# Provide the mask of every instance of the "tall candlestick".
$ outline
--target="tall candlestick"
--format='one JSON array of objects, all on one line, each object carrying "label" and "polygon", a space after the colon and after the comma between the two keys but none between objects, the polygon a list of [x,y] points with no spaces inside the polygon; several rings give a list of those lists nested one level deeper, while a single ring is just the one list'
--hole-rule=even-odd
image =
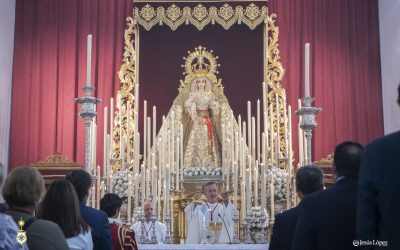
[{"label": "tall candlestick", "polygon": [[252,156],[248,155],[248,170],[247,168],[248,174],[248,195],[249,203],[248,201],[249,207],[248,205],[247,209],[251,209],[252,203],[251,199],[253,198],[252,183],[252,170],[251,161],[251,157]]},{"label": "tall candlestick", "polygon": [[291,178],[292,170],[292,121],[291,119],[292,115],[291,111],[291,107],[289,104],[288,109],[288,115],[289,113],[288,122],[288,128],[289,146],[289,151],[288,155],[289,163],[289,171],[288,171]]},{"label": "tall candlestick", "polygon": [[140,171],[141,179],[141,187],[140,185],[141,191],[141,203],[142,211],[144,211],[144,207],[145,193],[145,171],[144,164],[142,164],[141,167],[141,173]]},{"label": "tall candlestick", "polygon": [[152,142],[153,140],[153,146],[155,150],[156,148],[156,142],[157,142],[156,138],[157,134],[156,121],[156,106],[153,106],[153,115],[152,119],[153,123],[153,137]]},{"label": "tall candlestick", "polygon": [[256,119],[257,135],[257,159],[259,163],[260,161],[261,156],[260,153],[260,136],[261,132],[260,123],[260,100],[257,100],[257,115]]},{"label": "tall candlestick", "polygon": [[[300,115],[299,118],[298,129],[298,133],[299,153],[299,164],[300,166],[304,166],[304,159],[303,152],[304,154],[303,141],[303,132],[300,127],[302,117]],[[300,99],[298,101],[298,109],[300,110],[302,105]]]},{"label": "tall candlestick", "polygon": [[148,101],[144,100],[143,113],[143,163],[146,167],[147,155],[147,102]]},{"label": "tall candlestick", "polygon": [[127,135],[127,141],[126,145],[127,149],[127,164],[130,164],[131,157],[130,156],[130,151],[131,147],[130,140],[131,135],[130,131],[131,117],[130,115],[131,111],[131,105],[129,101],[127,103],[127,127],[126,131]]},{"label": "tall candlestick", "polygon": [[100,166],[97,166],[96,173],[96,208],[99,209],[100,207]]},{"label": "tall candlestick", "polygon": [[263,131],[262,136],[262,164],[267,164],[266,157],[266,141],[265,134]]},{"label": "tall candlestick", "polygon": [[181,179],[183,182],[183,171],[184,165],[183,156],[184,158],[183,153],[184,149],[183,148],[183,126],[184,125],[180,124],[180,159],[181,157],[180,164],[181,164],[180,169],[181,173],[180,174]]},{"label": "tall candlestick", "polygon": [[254,206],[257,207],[258,207],[258,196],[259,198],[258,191],[258,184],[259,180],[258,169],[258,160],[255,161],[256,163],[253,169],[254,169],[253,181],[254,183]]},{"label": "tall candlestick", "polygon": [[265,82],[262,83],[263,91],[263,96],[262,111],[264,115],[263,119],[264,123],[264,132],[267,133],[267,117],[265,113],[269,112],[268,111],[267,100],[267,87]]},{"label": "tall candlestick", "polygon": [[107,161],[108,157],[107,144],[108,144],[107,135],[108,123],[107,125],[108,119],[108,109],[106,106],[104,109],[104,119],[103,136],[103,176],[107,176],[108,175],[107,170]]},{"label": "tall candlestick", "polygon": [[175,148],[176,148],[176,164],[175,181],[175,190],[179,190],[179,178],[180,174],[179,163],[179,152],[180,152],[179,148],[180,144],[180,139],[178,135],[178,139],[177,137]]},{"label": "tall candlestick", "polygon": [[271,198],[270,199],[271,203],[270,207],[271,205],[271,218],[274,218],[275,213],[274,202],[274,193],[275,195],[274,186],[274,176],[271,170],[271,179],[270,188],[271,192],[270,194]]},{"label": "tall candlestick", "polygon": [[252,150],[251,137],[252,139],[251,132],[251,103],[249,100],[247,103],[247,121],[248,129],[248,133],[247,137],[248,135],[247,141],[248,139],[248,143],[247,145],[249,150],[249,154],[251,154]]},{"label": "tall candlestick", "polygon": [[279,163],[280,157],[280,120],[279,103],[279,97],[277,93],[275,94],[276,106],[276,120],[277,130],[276,134],[277,138],[276,137],[277,149],[277,153],[276,151],[277,157],[277,167],[279,167],[280,161]]},{"label": "tall candlestick", "polygon": [[119,127],[120,145],[120,152],[121,168],[123,168],[124,164],[124,157],[123,140],[123,133],[122,114],[122,101],[120,93],[118,93],[118,102],[117,102],[119,114]]},{"label": "tall candlestick", "polygon": [[266,206],[266,195],[267,197],[266,188],[266,173],[265,175],[266,166],[263,164],[261,164],[261,212]]},{"label": "tall candlestick", "polygon": [[251,142],[251,150],[252,160],[255,160],[256,158],[256,142],[255,138],[256,128],[255,119],[256,118],[252,117],[251,124],[252,135]]},{"label": "tall candlestick", "polygon": [[150,166],[151,160],[151,155],[152,157],[151,152],[151,119],[149,116],[147,119],[147,127],[148,125],[147,132],[147,153],[148,157],[147,162],[148,162],[148,166]]},{"label": "tall candlestick", "polygon": [[[113,157],[113,151],[112,151],[114,140],[114,98],[111,97],[110,100],[110,129],[109,152],[109,159],[112,159]],[[110,174],[111,168],[111,164],[110,167],[109,172]]]},{"label": "tall candlestick", "polygon": [[127,216],[128,222],[131,222],[131,218],[132,212],[131,206],[132,190],[132,178],[131,174],[128,174],[128,190],[127,195],[128,193],[127,210]]},{"label": "tall candlestick", "polygon": [[91,59],[92,41],[92,36],[90,33],[87,37],[87,73],[86,86],[88,86],[88,88],[91,84]]},{"label": "tall candlestick", "polygon": [[309,80],[309,55],[310,45],[311,44],[307,43],[305,45],[305,97],[310,97]]}]

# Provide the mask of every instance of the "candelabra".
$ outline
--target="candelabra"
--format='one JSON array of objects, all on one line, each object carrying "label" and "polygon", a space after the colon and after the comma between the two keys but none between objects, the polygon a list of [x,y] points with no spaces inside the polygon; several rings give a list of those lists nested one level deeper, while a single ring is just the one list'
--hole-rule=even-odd
[{"label": "candelabra", "polygon": [[238,209],[235,209],[234,216],[233,215],[234,226],[233,237],[232,244],[239,244],[241,243],[240,240],[238,236],[237,229],[239,218],[239,214],[237,210]]},{"label": "candelabra", "polygon": [[262,210],[260,215],[259,220],[261,224],[261,231],[258,237],[257,238],[257,244],[266,244],[268,243],[266,237],[264,229],[264,224],[267,218],[266,217],[265,212],[266,211]]},{"label": "candelabra", "polygon": [[170,244],[172,243],[171,240],[171,234],[170,236],[171,231],[170,229],[171,215],[169,214],[168,213],[165,219],[166,227],[167,227],[165,239],[164,243],[166,244]]},{"label": "candelabra", "polygon": [[152,229],[151,245],[152,244],[158,244],[157,238],[156,236],[156,232],[155,230],[157,219],[155,215],[154,214],[151,218],[152,226],[153,231]]},{"label": "candelabra", "polygon": [[139,220],[141,223],[142,231],[141,229],[141,234],[139,238],[139,243],[141,244],[145,244],[146,242],[146,238],[144,234],[145,233],[144,218],[144,214],[142,213],[140,218]]},{"label": "candelabra", "polygon": [[251,225],[252,217],[250,213],[251,212],[248,212],[245,218],[245,220],[243,224],[247,226],[246,229],[245,241],[243,242],[246,244],[252,244],[254,243],[251,237]]},{"label": "candelabra", "polygon": [[312,107],[311,104],[315,99],[311,97],[306,97],[301,99],[302,104],[303,104],[301,108],[300,109],[296,111],[296,114],[302,117],[301,123],[300,124],[300,128],[305,131],[307,155],[307,165],[311,165],[312,159],[311,150],[311,146],[312,130],[316,128],[317,124],[316,120],[315,119],[315,115],[321,111],[322,109],[320,108]]},{"label": "candelabra", "polygon": [[79,113],[80,116],[85,119],[85,170],[88,171],[89,169],[89,153],[90,131],[90,127],[92,118],[96,116],[97,114],[95,107],[97,103],[101,102],[101,99],[99,99],[93,96],[91,96],[91,93],[94,92],[95,88],[91,86],[86,86],[81,89],[85,92],[86,95],[82,97],[76,98],[75,97],[75,102],[81,104],[82,104],[82,108],[80,112]]}]

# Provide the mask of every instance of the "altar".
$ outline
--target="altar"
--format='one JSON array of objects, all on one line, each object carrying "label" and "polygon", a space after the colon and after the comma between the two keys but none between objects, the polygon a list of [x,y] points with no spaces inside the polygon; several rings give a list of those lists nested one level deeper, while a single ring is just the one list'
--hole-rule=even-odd
[{"label": "altar", "polygon": [[[229,218],[232,228],[231,236],[238,242],[255,243],[265,243],[274,223],[275,213],[294,206],[296,202],[294,192],[291,107],[287,105],[285,89],[280,85],[284,71],[279,58],[278,29],[275,24],[275,14],[268,14],[266,3],[262,1],[246,2],[224,1],[220,3],[197,1],[174,3],[143,0],[135,4],[133,16],[128,18],[124,38],[124,52],[121,68],[118,73],[121,84],[116,100],[110,99],[110,113],[106,107],[104,114],[104,152],[103,175],[95,163],[96,121],[91,122],[89,131],[95,131],[89,140],[90,150],[86,168],[97,179],[88,201],[93,206],[98,206],[102,194],[110,192],[122,197],[124,201],[121,217],[128,226],[143,219],[145,201],[151,201],[154,211],[154,219],[166,224],[165,243],[179,243],[187,239],[189,230],[184,209],[194,200],[194,193],[203,191],[205,183],[214,182],[221,192],[228,196],[226,203],[231,202],[233,208]],[[166,245],[141,245],[139,249],[267,249],[265,244],[206,245]],[[217,34],[237,35],[239,24],[241,30],[254,35],[250,44],[238,44],[231,48],[213,38]],[[153,36],[166,27],[171,28],[170,35],[163,34],[162,40],[179,35],[179,49],[174,50],[172,44],[167,51],[159,52]],[[247,82],[254,82],[254,91],[243,91],[242,81],[235,72],[241,72]],[[239,53],[245,49],[254,47],[258,49]],[[239,91],[246,100],[237,99]],[[256,232],[260,232],[260,237],[252,237]],[[173,71],[174,78],[167,77]],[[152,57],[163,54],[162,58]],[[244,94],[252,92],[254,96]],[[234,55],[236,60],[229,59]]]},{"label": "altar", "polygon": [[139,244],[138,247],[139,250],[165,250],[169,249],[186,250],[201,250],[205,249],[212,250],[261,250],[266,250],[269,248],[269,244],[183,244],[179,245],[175,244],[165,244],[147,245]]}]

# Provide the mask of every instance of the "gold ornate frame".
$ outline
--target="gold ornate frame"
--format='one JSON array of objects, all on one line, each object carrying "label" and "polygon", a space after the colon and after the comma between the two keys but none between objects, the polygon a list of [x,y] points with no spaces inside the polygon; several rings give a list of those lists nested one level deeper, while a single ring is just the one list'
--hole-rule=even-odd
[{"label": "gold ornate frame", "polygon": [[[264,24],[264,37],[263,41],[264,47],[264,81],[268,86],[267,95],[269,103],[275,102],[275,96],[278,95],[279,108],[278,112],[283,114],[286,96],[285,89],[281,86],[281,81],[284,75],[284,70],[280,61],[279,40],[279,29],[276,25],[276,14],[268,14],[268,8],[260,8],[249,1],[182,1],[185,2],[199,2],[193,9],[187,6],[182,9],[173,4],[168,8],[160,7],[156,9],[147,4],[141,9],[134,8],[132,17],[127,17],[127,27],[124,33],[124,53],[121,67],[118,73],[121,84],[120,93],[122,102],[121,104],[122,116],[125,120],[127,116],[127,101],[132,104],[135,103],[134,91],[136,86],[139,86],[139,69],[138,65],[139,57],[139,25],[143,26],[146,30],[150,30],[155,24],[167,24],[174,32],[182,23],[188,23],[194,25],[198,30],[202,30],[206,25],[215,23],[219,24],[227,30],[235,23],[245,23],[250,29],[254,29],[257,25]],[[114,115],[115,119],[113,131],[114,138],[112,159],[119,159],[119,134],[118,113],[117,109]],[[212,6],[207,9],[200,3],[204,2],[224,2],[225,4],[219,8]],[[242,2],[246,3],[250,2],[245,8],[237,5],[235,9],[227,3],[229,2]],[[284,124],[278,124],[274,123],[274,132],[279,128],[280,135],[284,133]],[[286,145],[284,141],[281,141],[282,156],[286,157]],[[152,1],[142,0],[136,2],[160,2],[167,3],[171,1]],[[132,121],[135,119],[132,107],[130,116]],[[119,161],[114,162],[114,169],[119,167]],[[126,123],[123,122],[122,132],[126,131]],[[180,11],[180,16],[170,13]],[[133,133],[128,140],[133,141]],[[130,153],[134,156],[133,147]],[[284,162],[282,166],[287,166]]]},{"label": "gold ornate frame", "polygon": [[[226,30],[237,23],[243,23],[252,29],[263,23],[264,29],[263,41],[264,47],[264,55],[263,78],[267,85],[267,98],[269,104],[276,102],[276,96],[279,106],[271,105],[274,113],[279,112],[281,116],[286,110],[286,93],[281,84],[284,73],[279,54],[279,29],[276,24],[276,14],[268,14],[268,8],[264,5],[261,9],[252,3],[257,1],[249,1],[245,0],[231,1],[198,1],[190,0],[173,2],[184,2],[199,3],[194,7],[188,7],[180,8],[171,1],[159,0],[140,0],[135,2],[147,3],[142,9],[134,8],[132,16],[127,18],[127,27],[124,33],[124,53],[121,67],[118,73],[121,84],[119,92],[121,96],[121,110],[123,119],[121,131],[119,127],[118,116],[119,109],[115,111],[114,118],[112,154],[113,159],[120,159],[120,151],[119,132],[126,134],[127,118],[129,114],[131,122],[136,118],[133,111],[135,107],[130,108],[131,112],[127,114],[127,103],[136,104],[135,88],[139,87],[139,25],[149,30],[156,25],[166,25],[173,31],[183,24],[191,24],[201,31],[207,24],[219,24]],[[174,232],[185,232],[184,216],[181,212],[188,201],[184,200],[180,201],[174,199]],[[273,125],[267,129],[283,135],[287,130],[287,124],[274,120]],[[287,146],[285,141],[281,139],[280,144],[282,159],[293,159],[287,156]],[[171,3],[170,7],[159,7],[155,9],[149,3]],[[201,3],[225,3],[220,7],[211,6],[207,9]],[[248,5],[244,7],[240,6],[232,7],[228,2],[242,2]],[[183,236],[174,234],[173,241],[177,244]],[[116,160],[113,165],[114,170],[120,168],[120,162]],[[284,169],[288,162],[283,160],[280,164]],[[131,160],[135,154],[134,150],[131,146]],[[128,140],[133,144],[133,133]],[[131,126],[138,123],[132,122]]]}]

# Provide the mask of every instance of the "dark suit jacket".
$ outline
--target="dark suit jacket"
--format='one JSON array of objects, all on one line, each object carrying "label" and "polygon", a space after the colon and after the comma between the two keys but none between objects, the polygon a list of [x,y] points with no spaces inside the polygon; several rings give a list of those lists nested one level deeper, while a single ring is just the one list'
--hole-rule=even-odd
[{"label": "dark suit jacket", "polygon": [[302,203],[301,202],[298,206],[276,215],[275,220],[273,227],[273,231],[271,236],[271,240],[269,250],[291,250],[292,242],[297,222],[298,218],[300,214],[300,207]]},{"label": "dark suit jacket", "polygon": [[354,249],[353,242],[356,238],[356,216],[357,194],[357,186],[358,182],[356,177],[347,176],[343,179],[339,180],[332,188],[311,194],[303,199],[302,206],[295,232],[292,249],[297,250],[327,249],[338,250]]},{"label": "dark suit jacket", "polygon": [[[366,146],[361,164],[358,201],[357,233],[359,238],[365,240],[374,240],[387,241],[388,246],[379,248],[380,249],[400,249],[400,131],[379,139]],[[374,247],[370,246],[371,250]]]},{"label": "dark suit jacket", "polygon": [[112,244],[111,233],[108,220],[107,214],[104,212],[87,206],[80,202],[80,211],[83,218],[86,223],[91,227],[91,231],[93,240],[93,249],[96,250],[96,249],[101,250],[105,249],[110,250],[112,249]]}]

